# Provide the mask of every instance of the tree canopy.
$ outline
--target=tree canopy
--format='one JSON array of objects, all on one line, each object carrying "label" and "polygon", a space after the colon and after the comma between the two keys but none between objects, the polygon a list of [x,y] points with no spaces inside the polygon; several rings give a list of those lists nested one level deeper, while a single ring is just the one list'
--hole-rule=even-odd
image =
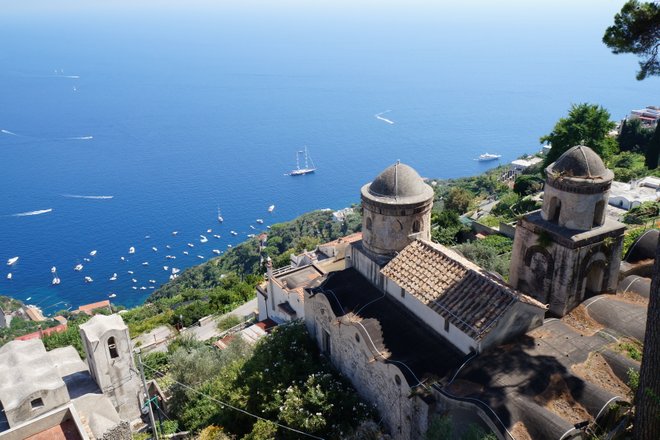
[{"label": "tree canopy", "polygon": [[552,132],[542,137],[539,141],[552,143],[552,147],[545,158],[544,167],[557,160],[567,150],[577,145],[584,145],[589,147],[602,157],[606,157],[616,152],[618,147],[615,139],[607,135],[617,125],[610,118],[610,112],[598,105],[582,103],[572,105],[567,117],[560,118],[553,128]]},{"label": "tree canopy", "polygon": [[657,1],[651,2],[641,2],[637,0],[630,0],[625,3],[620,12],[615,15],[614,24],[606,29],[603,41],[615,54],[628,53],[636,55],[641,59],[639,63],[640,69],[637,75],[637,80],[643,80],[649,76],[660,75],[660,61],[658,57],[658,52],[660,48],[660,5]]}]

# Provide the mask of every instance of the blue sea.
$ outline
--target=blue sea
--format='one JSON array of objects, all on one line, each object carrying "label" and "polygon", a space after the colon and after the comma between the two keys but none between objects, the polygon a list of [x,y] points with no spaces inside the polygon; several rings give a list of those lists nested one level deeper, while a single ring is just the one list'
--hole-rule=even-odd
[{"label": "blue sea", "polygon": [[[658,103],[660,80],[635,81],[636,58],[612,53],[599,41],[621,2],[583,1],[498,2],[472,1],[459,4],[437,1],[269,1],[219,2],[113,1],[101,2],[29,0],[3,3],[0,28],[0,292],[42,306],[46,313],[104,299],[115,292],[114,302],[128,306],[139,304],[170,275],[162,266],[184,269],[213,257],[212,248],[225,251],[259,228],[320,208],[338,209],[359,201],[359,188],[396,160],[410,164],[426,177],[447,178],[477,174],[498,163],[481,163],[474,160],[481,152],[500,153],[504,162],[539,150],[539,140],[575,102],[601,103],[618,120],[632,109]],[[319,171],[302,177],[286,176],[305,145]],[[51,267],[55,265],[62,284],[51,287]],[[14,267],[5,266],[7,258],[21,257]],[[216,219],[218,206],[225,220],[221,226]]]}]

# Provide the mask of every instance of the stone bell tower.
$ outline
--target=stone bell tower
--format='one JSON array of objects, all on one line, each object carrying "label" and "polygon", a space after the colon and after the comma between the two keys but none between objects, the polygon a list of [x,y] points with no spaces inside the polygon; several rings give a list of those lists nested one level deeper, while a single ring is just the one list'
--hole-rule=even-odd
[{"label": "stone bell tower", "polygon": [[83,344],[87,357],[90,373],[103,393],[110,398],[121,419],[129,422],[140,417],[141,395],[141,389],[140,378],[134,363],[128,328],[118,314],[108,316],[102,315],[96,315],[87,322],[81,325],[79,329]]},{"label": "stone bell tower", "polygon": [[510,283],[516,288],[549,305],[550,312],[558,316],[566,314],[588,297],[605,292],[612,293],[616,290],[625,225],[606,217],[609,189],[614,176],[612,171],[606,168],[600,157],[590,148],[583,146],[575,146],[564,153],[558,160],[547,167],[542,210],[529,213],[518,222],[515,235],[510,270]]},{"label": "stone bell tower", "polygon": [[434,195],[433,189],[427,185],[413,168],[397,161],[378,175],[372,182],[363,186],[361,190],[361,198],[363,211],[362,242],[364,250],[375,260],[387,261],[394,256],[416,238],[430,240],[430,218]]}]

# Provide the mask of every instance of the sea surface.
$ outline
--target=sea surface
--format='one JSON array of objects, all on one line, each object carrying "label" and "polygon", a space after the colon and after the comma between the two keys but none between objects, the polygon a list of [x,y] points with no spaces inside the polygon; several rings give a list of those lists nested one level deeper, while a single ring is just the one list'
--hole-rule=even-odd
[{"label": "sea surface", "polygon": [[[213,257],[212,248],[224,251],[266,225],[288,220],[316,208],[339,209],[359,201],[359,188],[397,159],[411,165],[424,177],[447,178],[477,174],[498,163],[473,160],[484,152],[502,154],[501,164],[540,149],[539,140],[575,102],[601,103],[618,120],[632,109],[659,103],[660,80],[635,81],[636,58],[612,54],[599,40],[621,2],[466,2],[462,5],[425,1],[304,2],[300,1],[190,2],[136,1],[131,2],[27,1],[3,3],[0,27],[0,292],[43,307],[46,313],[108,298],[129,307],[140,303],[167,279],[172,267],[183,269]],[[296,178],[285,174],[295,166],[296,152],[307,146],[318,172]],[[56,266],[62,284],[51,287],[51,266]],[[21,257],[13,267],[5,266],[7,258]],[[225,223],[216,221],[219,207]]]}]

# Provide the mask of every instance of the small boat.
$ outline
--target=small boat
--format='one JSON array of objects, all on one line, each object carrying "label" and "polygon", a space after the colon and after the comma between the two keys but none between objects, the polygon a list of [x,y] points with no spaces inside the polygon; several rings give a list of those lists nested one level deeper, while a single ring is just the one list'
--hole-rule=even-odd
[{"label": "small boat", "polygon": [[262,219],[256,219],[256,222],[259,224],[263,224],[264,222],[264,220]]},{"label": "small boat", "polygon": [[155,246],[151,248],[153,249],[152,250],[155,252],[159,251],[158,250]]},{"label": "small boat", "polygon": [[137,287],[135,286],[130,287],[134,290],[137,290]]},{"label": "small boat", "polygon": [[86,262],[90,262],[91,260],[89,258],[85,257],[82,259]]},{"label": "small boat", "polygon": [[93,279],[91,277],[87,276],[85,277],[84,278],[85,283],[92,283],[93,281]]},{"label": "small boat", "polygon": [[217,219],[219,223],[222,223],[224,220],[222,216],[220,208],[218,206],[217,215]]},{"label": "small boat", "polygon": [[109,293],[109,298],[115,298],[117,295],[115,293],[111,293],[110,295]]},{"label": "small boat", "polygon": [[208,242],[207,236],[206,238],[204,235],[200,235],[200,241],[201,243],[205,243]]},{"label": "small boat", "polygon": [[97,254],[97,250],[93,250],[88,254],[91,256],[95,256]]},{"label": "small boat", "polygon": [[125,257],[123,256],[121,256],[120,259],[122,261],[126,261]]},{"label": "small boat", "polygon": [[146,239],[150,239],[150,235],[146,235],[145,238]]},{"label": "small boat", "polygon": [[[308,174],[313,173],[317,170],[311,158],[308,153],[306,145],[303,150],[296,151],[296,168],[290,171],[289,176],[296,176]],[[300,155],[304,153],[304,158],[305,162],[303,168],[300,167]]]},{"label": "small boat", "polygon": [[129,250],[128,253],[130,254],[134,254],[135,252],[135,248],[131,246],[130,248],[129,246]]},{"label": "small boat", "polygon": [[134,278],[133,278],[130,280],[134,283],[137,283],[137,280]]},{"label": "small boat", "polygon": [[253,225],[249,225],[250,228],[254,230],[256,229]]},{"label": "small boat", "polygon": [[274,211],[275,207],[275,205],[270,205],[268,208],[268,212],[271,213]]},{"label": "small boat", "polygon": [[147,262],[143,262],[142,264],[143,266],[147,266],[150,264]]},{"label": "small boat", "polygon": [[155,289],[155,286],[150,286],[147,288],[151,289]]},{"label": "small boat", "polygon": [[183,251],[183,254],[188,255],[189,255],[189,252],[187,251]]},{"label": "small boat", "polygon": [[177,278],[178,276],[179,275],[175,275],[173,274],[169,276],[169,280],[173,280]]},{"label": "small boat", "polygon": [[14,265],[19,259],[19,257],[17,256],[15,257],[9,258],[7,261],[7,265],[10,266]]},{"label": "small boat", "polygon": [[487,153],[483,153],[485,154],[481,154],[477,159],[474,160],[481,161],[488,161],[500,159],[501,155]]},{"label": "small boat", "polygon": [[146,290],[146,287],[142,286],[141,285],[140,290]]},{"label": "small boat", "polygon": [[26,301],[29,301],[33,298],[31,296],[27,298]]},{"label": "small boat", "polygon": [[214,234],[213,237],[217,239],[220,239],[221,237],[220,235],[216,234]]},{"label": "small boat", "polygon": [[176,274],[180,272],[180,269],[173,267],[171,272],[172,274]]},{"label": "small boat", "polygon": [[228,248],[232,248],[232,245],[230,244],[227,245]]},{"label": "small boat", "polygon": [[117,280],[117,275],[118,274],[114,273],[113,274],[109,279],[110,281],[114,281]]},{"label": "small boat", "polygon": [[212,233],[212,229],[207,229],[207,233]]},{"label": "small boat", "polygon": [[212,252],[217,255],[220,255],[221,254],[220,250],[216,249],[213,249]]},{"label": "small boat", "polygon": [[267,229],[271,229],[271,226],[267,226]]},{"label": "small boat", "polygon": [[197,258],[202,259],[206,258],[205,257],[201,255],[197,255]]},{"label": "small boat", "polygon": [[56,267],[54,266],[52,267],[51,268],[51,273],[56,273]]},{"label": "small boat", "polygon": [[247,237],[249,238],[253,238],[257,236],[254,234],[248,234]]},{"label": "small boat", "polygon": [[164,246],[168,249],[171,249],[171,246],[169,245]]},{"label": "small boat", "polygon": [[231,235],[236,236],[239,234],[237,232],[232,230],[231,232],[230,230]]},{"label": "small boat", "polygon": [[81,264],[79,264],[74,267],[75,272],[76,271],[81,271],[83,269],[83,265]]},{"label": "small boat", "polygon": [[155,284],[156,282],[156,280],[151,279],[147,281],[150,282],[148,283]]},{"label": "small boat", "polygon": [[169,266],[163,266],[163,270],[166,271],[170,270],[169,269]]},{"label": "small boat", "polygon": [[178,231],[173,231],[172,234],[174,236],[176,236],[178,233]]},{"label": "small boat", "polygon": [[[6,279],[11,280],[13,276],[11,272],[7,274]],[[29,298],[28,299],[29,301]]]},{"label": "small boat", "polygon": [[61,281],[59,277],[55,276],[52,281],[52,285],[59,285]]},{"label": "small boat", "polygon": [[130,270],[126,272],[129,274],[134,274],[134,271]]},{"label": "small boat", "polygon": [[193,248],[194,246],[195,245],[191,243],[187,243],[187,245],[188,247]]}]

